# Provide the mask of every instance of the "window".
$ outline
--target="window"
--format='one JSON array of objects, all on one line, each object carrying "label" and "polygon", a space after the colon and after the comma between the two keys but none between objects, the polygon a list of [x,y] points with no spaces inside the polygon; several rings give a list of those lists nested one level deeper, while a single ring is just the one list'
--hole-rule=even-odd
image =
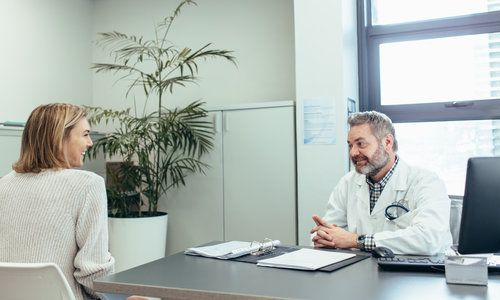
[{"label": "window", "polygon": [[380,97],[381,105],[391,105],[421,103],[434,103],[446,100],[461,101],[494,99],[497,91],[490,85],[500,81],[495,81],[495,69],[490,66],[495,62],[490,56],[494,50],[489,47],[492,38],[490,34],[470,35],[388,43],[380,44]]},{"label": "window", "polygon": [[399,154],[403,159],[411,164],[424,167],[438,174],[445,182],[448,194],[453,195],[463,195],[465,183],[466,162],[469,157],[478,156],[489,156],[500,155],[500,120],[477,120],[475,121],[456,121],[434,122],[404,123],[395,123],[396,134],[399,145]]},{"label": "window", "polygon": [[445,181],[450,194],[463,194],[466,161],[469,156],[483,156],[500,155],[500,110],[500,0],[358,0],[358,29],[360,96],[360,110],[376,110],[385,113],[394,121],[402,158],[412,164],[425,166],[438,172]]},{"label": "window", "polygon": [[471,14],[500,10],[500,1],[470,0],[421,0],[417,1],[413,0],[373,0],[371,6],[372,20],[372,24],[377,25],[383,25],[408,22],[436,19],[448,17],[468,15]]}]

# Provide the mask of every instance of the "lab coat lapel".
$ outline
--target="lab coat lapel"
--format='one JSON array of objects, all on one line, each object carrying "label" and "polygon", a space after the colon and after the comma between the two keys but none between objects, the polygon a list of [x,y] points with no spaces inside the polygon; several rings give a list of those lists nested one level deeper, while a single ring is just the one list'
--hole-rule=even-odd
[{"label": "lab coat lapel", "polygon": [[406,164],[400,159],[396,168],[393,174],[387,183],[376,204],[372,212],[372,215],[377,214],[381,214],[385,215],[385,211],[386,207],[396,201],[400,200],[405,194],[408,188],[407,180],[408,176],[408,168]]},{"label": "lab coat lapel", "polygon": [[366,182],[366,177],[365,175],[357,174],[356,177],[356,183],[358,188],[356,192],[356,204],[358,209],[357,210],[358,214],[362,215],[363,216],[369,216],[370,212],[370,207],[369,198],[370,198],[368,185]]}]

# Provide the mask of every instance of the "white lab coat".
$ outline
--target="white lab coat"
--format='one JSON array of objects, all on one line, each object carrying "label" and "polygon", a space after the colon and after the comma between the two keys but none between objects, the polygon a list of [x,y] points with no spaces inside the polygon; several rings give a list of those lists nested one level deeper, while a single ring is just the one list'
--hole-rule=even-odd
[{"label": "white lab coat", "polygon": [[[324,219],[328,222],[342,227],[351,232],[359,234],[373,234],[376,245],[390,248],[395,254],[407,254],[432,255],[443,252],[451,246],[452,241],[449,224],[450,214],[450,202],[444,184],[435,173],[408,165],[400,159],[392,176],[387,183],[371,214],[370,210],[369,189],[365,176],[353,171],[343,176],[331,194]],[[392,221],[385,218],[385,208],[394,202],[405,199],[409,212]]]}]

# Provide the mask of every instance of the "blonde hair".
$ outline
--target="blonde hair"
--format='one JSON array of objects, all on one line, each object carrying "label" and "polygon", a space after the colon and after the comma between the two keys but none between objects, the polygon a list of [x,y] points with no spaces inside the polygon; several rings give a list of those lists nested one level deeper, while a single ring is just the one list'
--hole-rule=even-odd
[{"label": "blonde hair", "polygon": [[13,169],[19,173],[38,173],[44,169],[51,169],[68,168],[71,167],[64,154],[63,147],[63,142],[69,137],[69,133],[78,122],[83,118],[85,118],[87,113],[84,107],[76,105],[60,103],[54,103],[39,106],[32,111],[28,119],[23,132],[20,155],[19,160],[13,165]]}]

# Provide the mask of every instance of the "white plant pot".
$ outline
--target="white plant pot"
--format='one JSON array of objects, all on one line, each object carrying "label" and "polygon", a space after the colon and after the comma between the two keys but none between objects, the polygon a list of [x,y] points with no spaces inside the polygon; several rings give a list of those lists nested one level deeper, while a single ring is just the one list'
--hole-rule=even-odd
[{"label": "white plant pot", "polygon": [[119,272],[155,260],[159,259],[165,256],[167,232],[168,214],[160,216],[139,218],[116,218],[108,217],[109,239],[109,246],[111,254],[115,259],[115,272]]}]

